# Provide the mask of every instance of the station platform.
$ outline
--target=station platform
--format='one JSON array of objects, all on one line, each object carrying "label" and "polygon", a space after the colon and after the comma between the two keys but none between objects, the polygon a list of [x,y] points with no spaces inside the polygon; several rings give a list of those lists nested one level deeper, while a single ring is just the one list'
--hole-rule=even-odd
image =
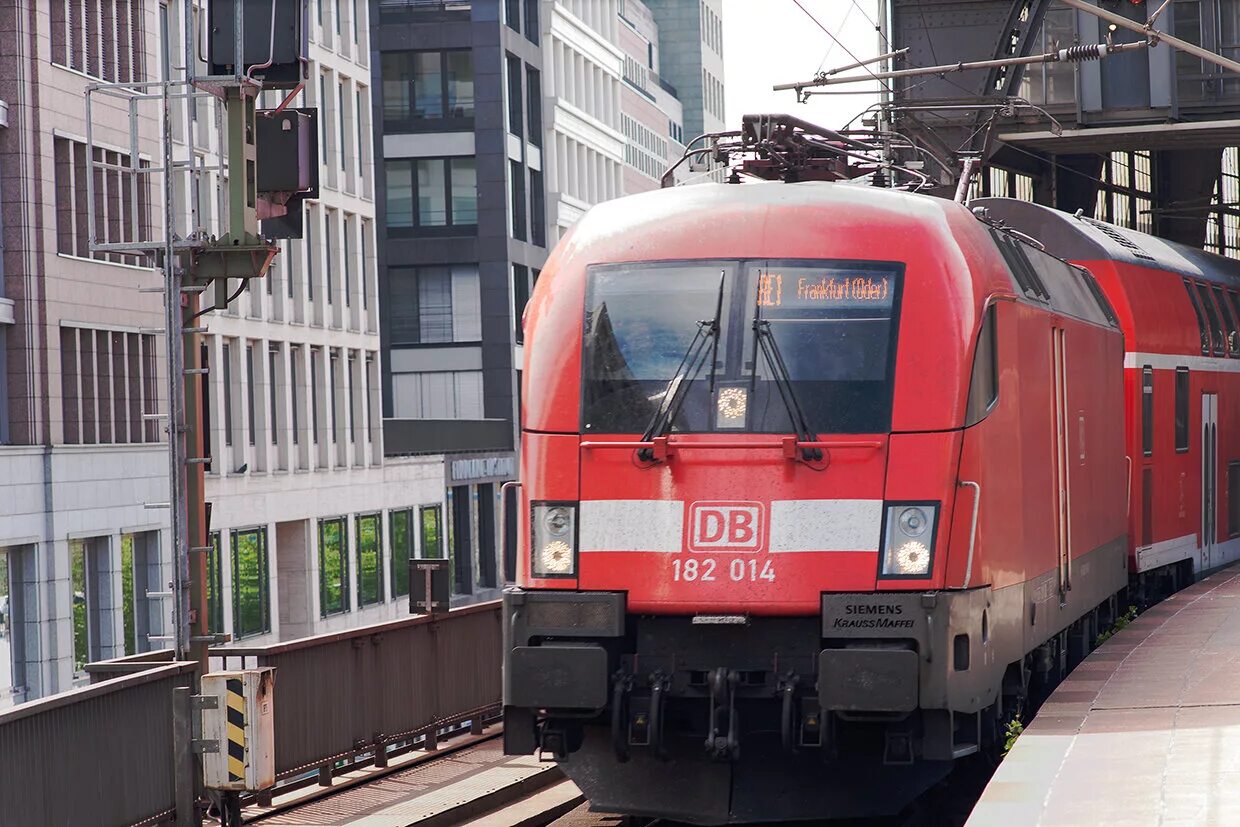
[{"label": "station platform", "polygon": [[1008,827],[1076,825],[1142,827],[1146,825],[1240,825],[1240,565],[1234,565],[1209,576],[1151,608],[1092,653],[1053,693],[997,770],[967,822],[968,827]]}]

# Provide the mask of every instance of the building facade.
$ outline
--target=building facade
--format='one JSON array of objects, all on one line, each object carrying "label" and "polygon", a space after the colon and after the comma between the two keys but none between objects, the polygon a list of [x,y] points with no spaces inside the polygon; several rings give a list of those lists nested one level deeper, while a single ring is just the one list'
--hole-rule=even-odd
[{"label": "building facade", "polygon": [[375,153],[380,160],[377,183],[381,325],[386,386],[383,398],[385,447],[389,456],[440,457],[447,551],[451,557],[455,600],[495,597],[504,579],[513,577],[514,549],[500,549],[501,484],[516,477],[516,431],[522,343],[520,320],[532,286],[546,259],[548,240],[544,131],[543,41],[538,0],[426,3],[377,3],[373,41]]},{"label": "building facade", "polygon": [[[73,0],[27,1],[0,7],[0,23],[9,44],[0,56],[0,96],[7,104],[7,124],[0,128],[0,190],[3,194],[3,276],[0,280],[0,355],[4,355],[0,403],[0,706],[62,691],[84,680],[84,663],[163,646],[165,602],[146,593],[163,591],[169,569],[167,519],[167,465],[164,423],[145,416],[164,409],[162,340],[152,331],[162,327],[161,296],[138,291],[160,285],[160,276],[136,256],[90,252],[91,217],[100,241],[141,240],[163,230],[151,193],[116,171],[96,171],[96,198],[92,217],[86,199],[87,152],[84,95],[89,83],[157,80],[161,71],[158,2],[91,4],[108,25]],[[92,114],[96,162],[129,164],[130,124],[124,105],[100,102]],[[135,127],[141,159],[158,158],[158,123],[144,116]]]},{"label": "building facade", "polygon": [[[520,318],[550,248],[592,204],[657,186],[663,168],[681,155],[685,114],[673,86],[658,76],[661,54],[682,48],[675,40],[662,45],[654,12],[640,3],[614,0],[447,0],[433,3],[373,2],[372,60],[379,282],[385,452],[390,456],[442,458],[447,552],[451,557],[456,600],[482,599],[515,576],[515,549],[502,541],[515,535],[516,508],[505,508],[502,484],[516,478],[523,337]],[[690,51],[700,64],[704,36],[695,21]]]},{"label": "building facade", "polygon": [[[202,351],[208,371],[203,401],[208,447],[206,495],[212,511],[207,590],[210,628],[253,642],[295,638],[398,617],[408,613],[408,557],[445,553],[443,463],[437,458],[384,458],[381,406],[380,321],[376,213],[377,178],[373,155],[370,8],[359,0],[321,0],[308,5],[308,79],[292,105],[316,109],[319,195],[301,205],[301,237],[284,240],[266,277],[243,284],[231,281],[229,309],[208,313]],[[174,131],[199,129],[194,146],[210,160],[220,154],[219,135],[210,128],[223,114],[215,98],[200,98],[193,107],[176,108]],[[217,235],[224,232],[218,198],[223,182],[209,171],[198,184],[201,224]],[[179,4],[171,5],[168,29],[175,42],[184,42]],[[275,89],[260,94],[259,109],[278,107],[286,93]],[[191,188],[179,192],[178,212],[188,214]]]},{"label": "building facade", "polygon": [[[623,83],[621,94],[621,119],[625,142],[625,164],[621,189],[626,195],[656,189],[665,170],[679,159],[683,152],[684,108],[678,97],[678,90],[659,74],[662,58],[659,28],[649,8],[639,0],[627,0],[620,8],[619,42],[624,53]],[[689,168],[676,171],[678,182],[686,179]]]}]

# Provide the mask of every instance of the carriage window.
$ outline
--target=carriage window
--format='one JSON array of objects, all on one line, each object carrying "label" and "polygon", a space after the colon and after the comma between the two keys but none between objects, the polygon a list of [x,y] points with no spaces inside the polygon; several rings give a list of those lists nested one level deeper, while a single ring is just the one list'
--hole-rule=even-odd
[{"label": "carriage window", "polygon": [[1194,283],[1208,321],[1212,340],[1212,353],[1217,356],[1224,356],[1226,352],[1225,345],[1226,336],[1219,312],[1211,296],[1210,288],[1204,284]]},{"label": "carriage window", "polygon": [[971,383],[967,405],[966,426],[971,426],[985,418],[997,400],[998,392],[998,370],[996,332],[996,307],[992,305],[985,311],[973,362]]},{"label": "carriage window", "polygon": [[1183,282],[1185,286],[1198,323],[1201,340],[1201,353],[1208,356],[1210,352],[1210,337],[1205,316],[1200,301],[1193,284],[1188,279],[1184,279]]},{"label": "carriage window", "polygon": [[1236,316],[1226,294],[1220,286],[1212,286],[1211,290],[1216,301],[1222,320],[1226,335],[1227,348],[1230,356],[1235,357],[1240,357],[1240,320]]},{"label": "carriage window", "polygon": [[1175,377],[1175,448],[1177,452],[1186,452],[1189,448],[1189,395],[1190,391],[1189,370],[1185,367],[1177,367]]},{"label": "carriage window", "polygon": [[[1233,313],[1233,317],[1237,324],[1238,330],[1240,330],[1240,292],[1232,291],[1228,291],[1228,295]],[[1233,355],[1240,356],[1240,342],[1237,342],[1237,349],[1233,351]]]},{"label": "carriage window", "polygon": [[1142,400],[1141,404],[1142,416],[1142,440],[1144,456],[1153,456],[1153,434],[1154,388],[1152,367],[1147,365],[1142,368]]}]

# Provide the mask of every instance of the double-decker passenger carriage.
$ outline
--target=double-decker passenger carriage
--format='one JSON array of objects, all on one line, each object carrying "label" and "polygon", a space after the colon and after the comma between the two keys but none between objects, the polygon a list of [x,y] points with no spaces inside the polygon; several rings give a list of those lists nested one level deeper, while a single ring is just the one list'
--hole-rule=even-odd
[{"label": "double-decker passenger carriage", "polygon": [[[865,816],[898,812],[948,773],[954,761],[992,745],[1026,693],[1084,654],[1128,581],[1130,462],[1125,442],[1124,340],[1117,314],[1093,277],[950,201],[888,189],[819,181],[733,179],[734,183],[677,187],[609,202],[592,209],[556,247],[526,313],[519,588],[505,593],[505,749],[554,755],[596,809],[708,823]],[[792,126],[755,169],[771,177],[842,177],[806,147],[849,143]]]},{"label": "double-decker passenger carriage", "polygon": [[992,217],[1037,238],[1049,252],[1087,267],[1096,277],[1119,318],[1126,342],[1124,364],[1128,455],[1131,459],[1130,567],[1145,590],[1160,589],[1148,575],[1178,574],[1178,581],[1240,559],[1240,262],[1129,230],[1012,199],[983,199],[972,202]]}]

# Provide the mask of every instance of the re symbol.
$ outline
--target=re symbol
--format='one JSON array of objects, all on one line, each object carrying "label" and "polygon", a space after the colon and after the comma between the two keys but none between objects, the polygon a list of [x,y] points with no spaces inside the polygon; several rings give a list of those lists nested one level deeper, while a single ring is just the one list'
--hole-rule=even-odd
[{"label": "re symbol", "polygon": [[696,502],[691,505],[689,516],[688,549],[694,552],[757,552],[762,545],[763,533],[762,517],[764,509],[760,502]]}]

